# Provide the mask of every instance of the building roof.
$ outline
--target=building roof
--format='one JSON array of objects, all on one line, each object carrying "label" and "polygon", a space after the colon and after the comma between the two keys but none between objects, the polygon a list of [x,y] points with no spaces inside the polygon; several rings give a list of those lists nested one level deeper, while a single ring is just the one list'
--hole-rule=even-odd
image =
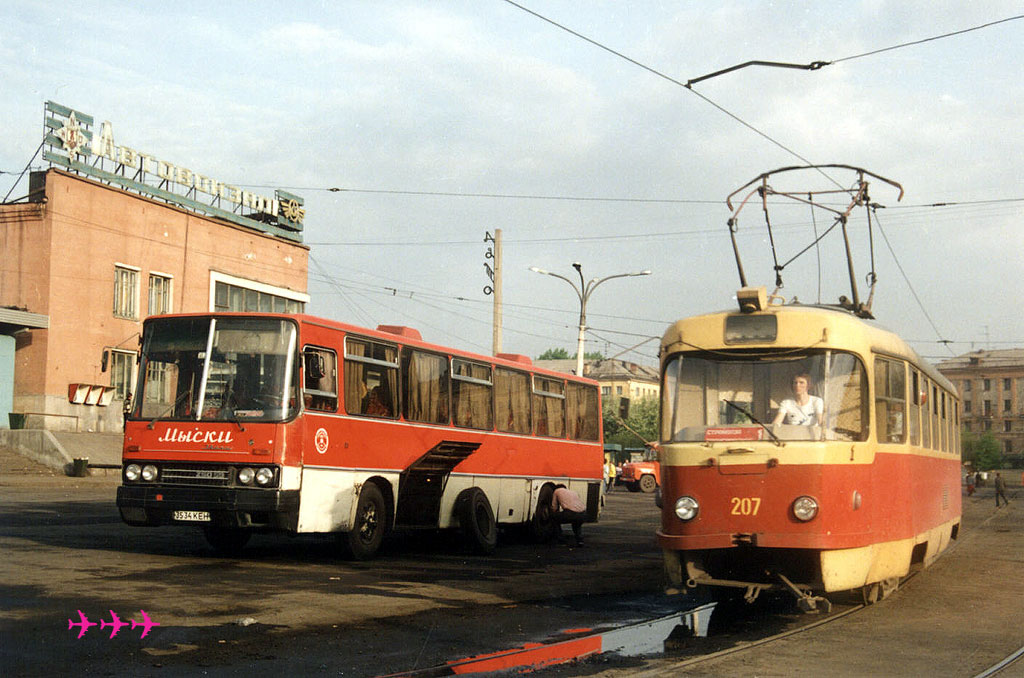
[{"label": "building roof", "polygon": [[[613,359],[584,361],[584,372],[586,377],[599,381],[610,381],[621,380],[642,381],[655,383],[659,382],[659,374],[657,369],[628,361]],[[564,359],[562,360],[534,360],[535,365],[549,369],[575,375],[577,363],[576,359]]]},{"label": "building roof", "polygon": [[1012,349],[990,350],[979,350],[964,354],[938,363],[937,368],[942,371],[989,368],[993,369],[1024,368],[1024,348],[1014,348]]}]

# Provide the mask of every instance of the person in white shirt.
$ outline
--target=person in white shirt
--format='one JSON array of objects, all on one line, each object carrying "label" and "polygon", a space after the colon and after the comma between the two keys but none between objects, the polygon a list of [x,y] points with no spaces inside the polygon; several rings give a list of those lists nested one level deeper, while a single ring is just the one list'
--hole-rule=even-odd
[{"label": "person in white shirt", "polygon": [[568,489],[563,485],[558,485],[553,492],[551,507],[553,513],[552,518],[559,526],[559,534],[561,530],[560,524],[567,522],[571,524],[577,546],[583,546],[582,531],[582,524],[587,517],[585,504],[578,494]]},{"label": "person in white shirt", "polygon": [[794,376],[792,383],[794,397],[785,399],[780,404],[778,411],[772,425],[781,423],[797,425],[818,425],[822,424],[823,408],[823,400],[819,397],[810,394],[810,376],[805,373]]}]

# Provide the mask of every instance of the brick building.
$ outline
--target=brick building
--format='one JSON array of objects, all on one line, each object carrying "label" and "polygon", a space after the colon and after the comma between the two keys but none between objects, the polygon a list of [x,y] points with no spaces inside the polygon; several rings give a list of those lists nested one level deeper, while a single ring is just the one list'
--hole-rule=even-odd
[{"label": "brick building", "polygon": [[[43,158],[58,167],[32,174],[27,196],[0,205],[0,384],[0,428],[10,423],[54,430],[120,431],[122,398],[133,388],[143,318],[152,314],[223,310],[302,311],[307,303],[308,249],[297,232],[278,229],[265,214],[256,215],[250,197],[245,213],[202,206],[196,190],[217,190],[216,200],[243,202],[240,190],[211,183],[200,188],[196,174],[113,145],[112,134],[105,127],[107,147],[83,145],[92,138],[86,128],[83,139],[64,142],[70,123],[88,117],[48,102],[46,112],[50,150]],[[160,187],[144,184],[146,171],[160,172]]]},{"label": "brick building", "polygon": [[937,366],[940,372],[954,383],[962,400],[962,422],[965,431],[976,433],[991,432],[1002,446],[1004,455],[1024,455],[1024,349],[1006,349],[1002,350],[979,350],[941,362]]}]

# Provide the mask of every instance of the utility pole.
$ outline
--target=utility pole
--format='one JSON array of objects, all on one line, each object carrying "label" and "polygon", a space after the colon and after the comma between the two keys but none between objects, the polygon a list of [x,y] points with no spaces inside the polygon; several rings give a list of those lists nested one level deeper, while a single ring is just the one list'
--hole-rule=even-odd
[{"label": "utility pole", "polygon": [[487,232],[484,241],[493,243],[493,247],[489,247],[485,256],[494,262],[493,268],[486,263],[484,264],[492,283],[484,288],[484,293],[493,295],[493,332],[492,351],[495,356],[502,352],[502,229],[496,229],[494,236]]}]

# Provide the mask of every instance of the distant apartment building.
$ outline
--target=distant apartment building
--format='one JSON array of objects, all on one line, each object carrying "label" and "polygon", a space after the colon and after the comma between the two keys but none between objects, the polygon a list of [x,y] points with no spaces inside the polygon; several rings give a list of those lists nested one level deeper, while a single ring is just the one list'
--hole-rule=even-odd
[{"label": "distant apartment building", "polygon": [[990,432],[1002,444],[1004,455],[1024,455],[1024,349],[1006,349],[1002,350],[979,350],[940,362],[937,366],[940,372],[954,383],[962,400],[962,420],[964,430],[975,433]]},{"label": "distant apartment building", "polygon": [[[599,383],[603,400],[607,401],[611,398],[629,398],[632,402],[660,397],[659,373],[657,369],[618,359],[594,360],[584,362],[584,376],[593,379]],[[567,373],[575,373],[577,360],[537,360],[536,365]]]},{"label": "distant apartment building", "polygon": [[47,130],[45,159],[52,169],[32,173],[25,195],[0,206],[0,371],[0,428],[11,423],[50,430],[113,431],[121,428],[123,402],[135,385],[142,319],[151,315],[182,312],[239,311],[298,312],[307,304],[308,247],[301,243],[301,198],[280,192],[273,198],[254,195],[115,143],[109,122],[94,130],[90,116],[47,102],[44,118]]}]

